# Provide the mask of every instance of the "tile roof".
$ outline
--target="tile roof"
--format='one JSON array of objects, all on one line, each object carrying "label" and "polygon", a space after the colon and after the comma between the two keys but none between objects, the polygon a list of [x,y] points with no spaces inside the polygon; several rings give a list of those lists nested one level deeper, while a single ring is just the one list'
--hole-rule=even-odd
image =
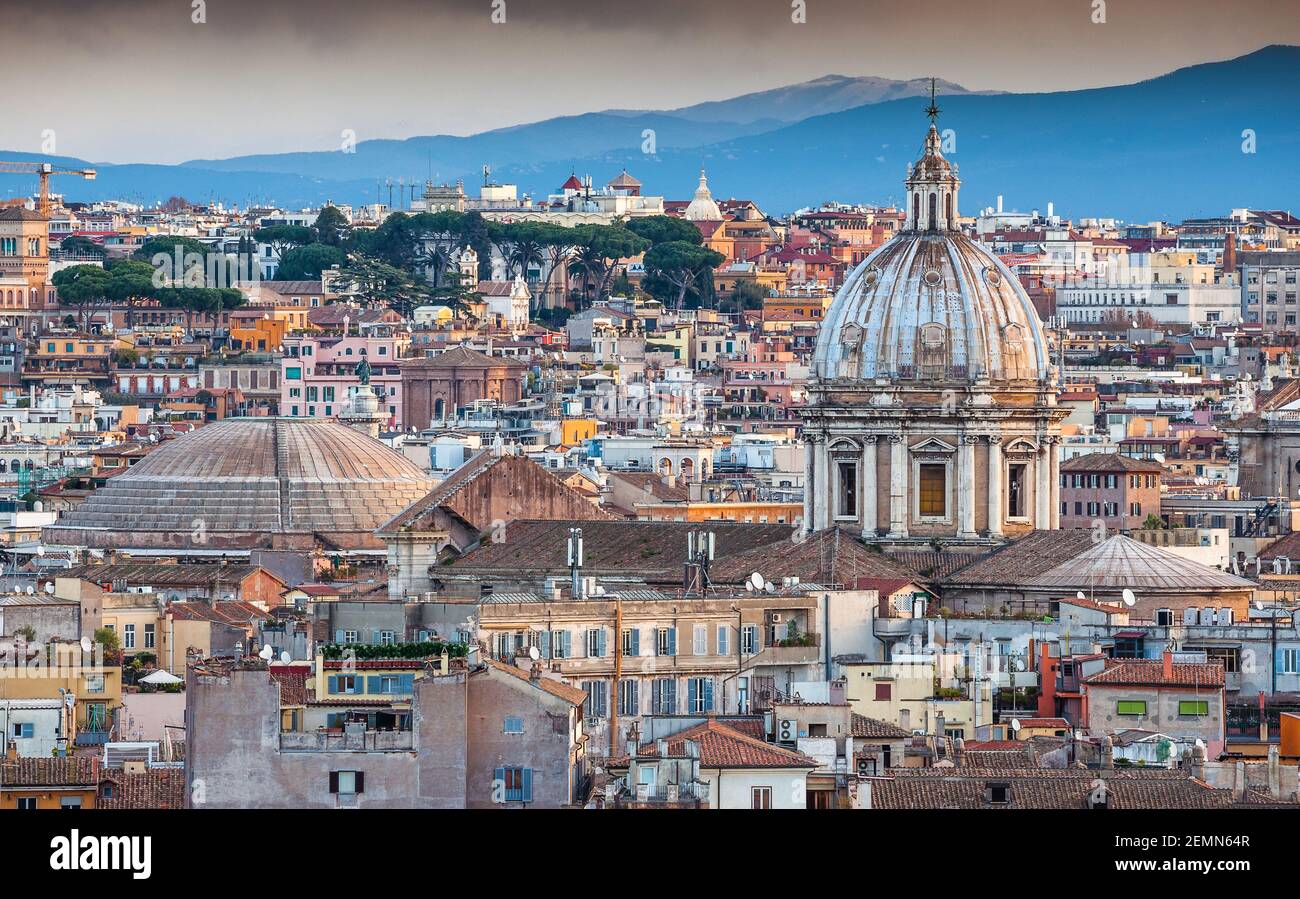
[{"label": "tile roof", "polygon": [[[926,768],[918,769],[892,769],[889,776],[869,779],[872,809],[1086,809],[1088,796],[1095,790],[1097,780],[1105,782],[1109,809],[1212,809],[1233,807],[1232,790],[1215,789],[1181,771],[1148,769],[1114,770],[1004,770],[993,774],[950,768]],[[985,792],[990,784],[1009,784],[1008,802],[993,804],[985,800]]]},{"label": "tile roof", "polygon": [[[667,737],[668,753],[673,756],[685,755],[685,741],[694,741],[699,747],[701,768],[817,768],[819,763],[804,754],[772,745],[744,734],[714,718]],[[654,741],[640,745],[638,755],[642,757],[658,757],[658,745]]]},{"label": "tile roof", "polygon": [[9,761],[0,759],[0,785],[4,788],[47,786],[51,787],[72,786],[94,786],[98,781],[94,759],[83,757],[28,757]]},{"label": "tile roof", "polygon": [[[529,573],[539,580],[551,574],[568,574],[566,544],[569,527],[582,528],[584,547],[584,573],[594,577],[606,572],[637,572],[652,582],[680,583],[687,550],[687,533],[700,529],[700,523],[683,522],[613,520],[517,520],[509,523],[504,542],[485,542],[446,567],[451,574],[492,575]],[[710,522],[708,527],[716,536],[714,573],[732,555],[758,547],[788,548],[791,526],[716,522]]]},{"label": "tile roof", "polygon": [[[869,546],[850,531],[835,526],[812,533],[801,541],[760,546],[716,560],[709,570],[710,578],[717,583],[741,583],[755,571],[760,572],[767,580],[779,583],[783,577],[797,577],[801,580],[825,584],[848,584],[858,578],[908,578],[908,572],[885,555]],[[708,528],[713,529],[715,523],[708,523]]]},{"label": "tile roof", "polygon": [[[1137,592],[1220,589],[1239,590],[1254,589],[1253,583],[1221,570],[1198,563],[1160,547],[1138,541],[1121,534],[1116,534],[1049,568],[1041,562],[1039,566],[1040,573],[1017,582],[1029,586],[1062,589],[1073,589],[1084,585],[1115,589],[1130,588]],[[1091,531],[1083,531],[1091,544]]]},{"label": "tile roof", "polygon": [[259,570],[258,566],[246,564],[162,564],[142,562],[121,563],[77,566],[57,573],[59,577],[79,578],[101,584],[108,584],[114,581],[123,581],[129,586],[212,586],[218,579],[232,587],[249,575]]},{"label": "tile roof", "polygon": [[946,584],[1003,586],[1024,583],[1051,567],[1074,558],[1094,546],[1093,531],[1086,529],[1066,529],[1062,530],[1036,530],[967,564],[943,578]]},{"label": "tile roof", "polygon": [[1163,472],[1163,466],[1157,462],[1140,460],[1123,454],[1098,452],[1077,456],[1061,463],[1060,469],[1063,473],[1096,472],[1106,472],[1159,473]]},{"label": "tile roof", "polygon": [[1104,670],[1086,678],[1084,683],[1091,685],[1186,686],[1223,688],[1225,684],[1225,670],[1219,662],[1172,663],[1172,676],[1165,676],[1163,660],[1124,659],[1120,660],[1108,660]]},{"label": "tile roof", "polygon": [[[106,774],[99,783],[99,795],[96,801],[96,809],[162,809],[171,810],[184,808],[185,784],[185,771],[180,768],[157,768],[138,773],[128,773],[117,771]],[[112,796],[105,795],[108,786],[111,786]]]},{"label": "tile roof", "polygon": [[895,740],[910,738],[912,733],[890,723],[853,713],[851,713],[851,734],[854,738]]},{"label": "tile roof", "polygon": [[940,580],[987,556],[987,552],[960,552],[945,549],[941,551],[923,550],[910,550],[890,551],[886,553],[888,558],[918,580],[926,582]]},{"label": "tile roof", "polygon": [[210,603],[202,600],[168,603],[168,612],[174,619],[192,621],[207,621],[241,627],[248,627],[254,620],[269,620],[271,616],[252,604],[240,601],[219,601]]},{"label": "tile roof", "polygon": [[488,667],[513,677],[523,682],[536,687],[551,695],[568,702],[572,705],[581,706],[586,702],[587,698],[585,691],[544,674],[535,680],[531,678],[529,672],[515,666],[502,663],[492,659],[483,660]]}]

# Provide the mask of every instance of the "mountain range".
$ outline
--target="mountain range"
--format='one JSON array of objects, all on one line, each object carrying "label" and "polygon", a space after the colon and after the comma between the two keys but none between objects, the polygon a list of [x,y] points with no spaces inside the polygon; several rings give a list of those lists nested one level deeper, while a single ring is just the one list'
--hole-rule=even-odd
[{"label": "mountain range", "polygon": [[[679,199],[690,197],[702,166],[717,197],[742,195],[775,214],[826,201],[881,203],[900,199],[905,166],[918,155],[927,124],[919,98],[928,94],[929,80],[900,81],[832,75],[801,84],[670,110],[612,110],[555,118],[460,138],[445,135],[359,142],[353,152],[297,152],[190,161],[179,165],[89,163],[69,158],[50,160],[60,165],[97,165],[97,181],[58,183],[71,199],[121,198],[150,203],[176,194],[198,201],[306,207],[326,201],[364,203],[388,195],[376,182],[433,175],[441,182],[463,177],[472,193],[483,163],[492,164],[495,180],[511,182],[535,197],[554,191],[570,173],[591,174],[599,185],[625,167],[644,182],[644,192]],[[952,131],[950,158],[959,165],[966,214],[1004,195],[1007,208],[1043,208],[1050,200],[1063,216],[1111,216],[1130,221],[1224,214],[1233,207],[1289,209],[1300,206],[1300,181],[1293,176],[1300,153],[1300,94],[1290,86],[1300,65],[1300,47],[1274,45],[1232,60],[1191,66],[1136,84],[1052,93],[978,93],[941,81],[939,128]],[[32,177],[0,174],[0,195],[31,191]],[[32,154],[0,152],[0,159],[33,159]]]}]

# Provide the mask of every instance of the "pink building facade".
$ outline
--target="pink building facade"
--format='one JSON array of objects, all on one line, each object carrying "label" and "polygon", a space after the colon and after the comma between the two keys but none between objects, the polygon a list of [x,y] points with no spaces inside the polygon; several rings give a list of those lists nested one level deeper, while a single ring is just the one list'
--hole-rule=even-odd
[{"label": "pink building facade", "polygon": [[294,417],[333,418],[348,410],[352,395],[360,384],[356,369],[364,358],[371,366],[370,383],[389,417],[386,426],[391,429],[402,428],[402,387],[398,361],[409,345],[409,335],[327,337],[303,336],[286,338],[282,360],[280,414]]}]

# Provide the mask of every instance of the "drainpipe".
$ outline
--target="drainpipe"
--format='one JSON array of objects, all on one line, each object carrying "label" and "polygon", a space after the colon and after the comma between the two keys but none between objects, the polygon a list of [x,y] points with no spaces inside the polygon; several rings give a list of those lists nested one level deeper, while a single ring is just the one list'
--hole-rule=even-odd
[{"label": "drainpipe", "polygon": [[829,682],[832,676],[832,663],[829,613],[830,599],[829,592],[823,596],[825,605],[823,614],[824,624],[823,633],[825,668],[825,678]]}]

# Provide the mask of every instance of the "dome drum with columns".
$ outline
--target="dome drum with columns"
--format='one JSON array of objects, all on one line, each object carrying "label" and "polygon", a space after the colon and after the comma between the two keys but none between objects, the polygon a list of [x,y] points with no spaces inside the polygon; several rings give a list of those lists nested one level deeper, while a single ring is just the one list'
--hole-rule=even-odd
[{"label": "dome drum with columns", "polygon": [[1066,412],[1055,405],[1057,376],[1038,315],[1014,274],[990,251],[957,230],[959,181],[954,167],[941,154],[939,133],[932,121],[922,157],[911,167],[907,180],[908,210],[904,229],[851,272],[824,317],[812,363],[808,405],[802,411],[806,449],[804,528],[810,530],[839,525],[862,529],[864,536],[892,541],[996,542],[1031,530],[1059,527],[1059,429]]}]

